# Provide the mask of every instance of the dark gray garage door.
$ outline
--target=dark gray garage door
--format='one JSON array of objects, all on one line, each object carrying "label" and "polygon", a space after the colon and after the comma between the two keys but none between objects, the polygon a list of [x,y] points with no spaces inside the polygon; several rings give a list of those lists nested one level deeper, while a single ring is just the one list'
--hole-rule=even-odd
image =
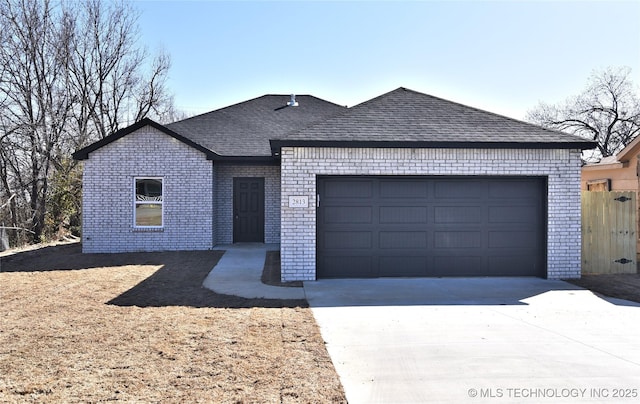
[{"label": "dark gray garage door", "polygon": [[546,276],[545,218],[546,214],[546,180],[542,178],[468,177],[318,177],[319,204],[317,222],[317,278],[355,277],[483,276]]}]

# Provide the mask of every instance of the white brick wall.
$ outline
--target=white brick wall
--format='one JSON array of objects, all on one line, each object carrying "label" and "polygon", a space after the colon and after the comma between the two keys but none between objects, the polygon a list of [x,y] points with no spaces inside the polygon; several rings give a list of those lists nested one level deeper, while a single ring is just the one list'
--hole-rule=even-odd
[{"label": "white brick wall", "polygon": [[233,240],[233,178],[240,177],[263,177],[265,181],[265,243],[280,243],[280,166],[242,165],[224,163],[215,165],[215,170],[217,190],[215,199],[216,205],[216,222],[217,226],[216,239],[216,244],[231,244]]},{"label": "white brick wall", "polygon": [[[150,127],[145,127],[91,153],[84,163],[83,192],[83,252],[102,252],[210,249],[213,245],[232,243],[233,177],[265,177],[265,243],[281,243],[283,280],[315,280],[316,244],[316,175],[501,175],[546,176],[548,180],[547,266],[549,278],[571,278],[580,276],[580,152],[576,150],[462,149],[420,149],[282,148],[280,166],[213,164],[200,152]],[[133,179],[137,176],[164,177],[164,228],[160,231],[141,231],[133,228]],[[288,208],[289,196],[308,195],[309,208]]]},{"label": "white brick wall", "polygon": [[[212,162],[207,160],[204,154],[159,131],[146,126],[91,153],[84,162],[83,185],[83,252],[108,252],[210,249],[213,245],[213,175]],[[164,177],[164,228],[160,230],[141,230],[133,228],[133,178],[142,176]]]},{"label": "white brick wall", "polygon": [[550,279],[579,277],[581,268],[580,183],[580,151],[555,149],[458,149],[312,148],[284,147],[281,151],[282,218],[281,227],[281,245],[282,279],[287,281],[300,280],[314,280],[316,276],[316,208],[313,202],[306,208],[288,208],[289,196],[307,195],[310,201],[316,201],[316,175],[478,175],[543,176],[548,178],[547,275]]}]

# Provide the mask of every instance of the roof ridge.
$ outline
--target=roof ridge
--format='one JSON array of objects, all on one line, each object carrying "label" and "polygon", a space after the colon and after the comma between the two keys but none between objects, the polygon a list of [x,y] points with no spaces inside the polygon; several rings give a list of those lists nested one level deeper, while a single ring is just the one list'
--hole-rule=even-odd
[{"label": "roof ridge", "polygon": [[[260,96],[255,97],[248,100],[242,101],[206,112],[205,112],[186,118],[169,123],[166,125],[172,125],[177,123],[181,123],[196,118],[200,118],[206,115],[219,112],[252,102],[254,102],[257,100],[268,97],[291,97],[292,93],[288,94],[264,94]],[[296,97],[310,97],[320,101],[344,108],[346,106],[340,104],[317,97],[311,94],[295,94]]]},{"label": "roof ridge", "polygon": [[417,94],[425,96],[445,102],[457,105],[464,108],[474,110],[478,112],[492,115],[501,119],[505,119],[521,124],[527,125],[553,133],[571,136],[577,139],[585,139],[585,138],[558,130],[551,129],[540,125],[504,115],[491,111],[477,107],[464,104],[459,102],[428,94],[405,88],[405,90],[413,92]]},{"label": "roof ridge", "polygon": [[382,94],[368,100],[366,100],[349,108],[351,110],[353,109],[362,107],[366,105],[387,97],[388,96],[401,90],[407,91],[411,91],[416,92],[403,87],[399,87],[395,89]]},{"label": "roof ridge", "polygon": [[459,106],[464,109],[470,109],[481,113],[488,114],[501,119],[506,119],[519,124],[522,124],[537,128],[551,133],[560,134],[564,136],[569,136],[583,140],[586,139],[577,135],[557,130],[544,127],[540,125],[511,117],[477,107],[468,105],[460,102],[436,96],[401,86],[397,88],[372,99],[364,102],[353,107],[354,108],[361,105],[367,104],[371,101],[374,101],[398,92],[401,90],[447,103]]},{"label": "roof ridge", "polygon": [[452,142],[491,145],[495,143],[503,145],[524,144],[541,144],[569,145],[584,149],[593,147],[591,142],[584,138],[571,134],[551,129],[482,109],[403,87],[402,86],[347,109],[343,113],[334,115],[301,129],[271,139],[277,141],[309,141],[314,138],[317,142],[359,141],[364,142],[407,141],[429,142],[431,144]]},{"label": "roof ridge", "polygon": [[248,100],[242,101],[229,105],[222,107],[206,112],[201,113],[187,118],[172,122],[166,125],[172,125],[176,123],[180,123],[207,115],[218,112],[247,103],[254,101],[267,96],[267,94],[260,96]]}]

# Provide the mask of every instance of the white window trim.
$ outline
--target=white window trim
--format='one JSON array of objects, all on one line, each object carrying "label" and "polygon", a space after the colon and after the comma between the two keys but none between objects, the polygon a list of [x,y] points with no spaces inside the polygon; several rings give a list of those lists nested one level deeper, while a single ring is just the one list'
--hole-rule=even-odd
[{"label": "white window trim", "polygon": [[[133,198],[133,207],[132,205],[133,213],[132,217],[133,223],[133,229],[164,229],[164,209],[165,187],[165,181],[164,177],[139,176],[133,178],[133,184],[132,188]],[[149,204],[151,201],[138,201],[136,192],[137,184],[136,185],[137,180],[160,180],[161,184],[162,201],[153,201],[152,203],[156,204],[160,204],[161,208],[161,226],[141,226],[136,224],[136,206],[143,204]]]}]

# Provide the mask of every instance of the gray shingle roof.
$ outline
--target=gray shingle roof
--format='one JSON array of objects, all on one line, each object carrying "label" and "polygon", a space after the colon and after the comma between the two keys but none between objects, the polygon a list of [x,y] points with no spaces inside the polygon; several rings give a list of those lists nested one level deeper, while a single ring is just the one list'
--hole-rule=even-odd
[{"label": "gray shingle roof", "polygon": [[142,120],[74,153],[75,159],[86,159],[91,152],[148,124],[204,153],[211,159],[265,160],[276,156],[282,146],[291,145],[309,146],[402,147],[497,147],[536,148],[594,148],[596,144],[579,137],[541,127],[403,88],[400,88],[348,109],[309,95],[296,96],[298,106],[287,106],[290,95],[267,95],[163,126],[148,119]]},{"label": "gray shingle roof", "polygon": [[254,99],[180,121],[165,126],[171,130],[212,151],[221,156],[272,156],[269,144],[270,139],[284,136],[291,132],[299,130],[344,111],[345,107],[308,95],[296,95],[297,106],[287,106],[291,95],[266,95]]},{"label": "gray shingle roof", "polygon": [[534,144],[539,145],[579,148],[592,148],[592,143],[582,138],[561,132],[550,130],[531,124],[403,88],[402,87],[353,107],[338,116],[323,121],[299,131],[281,135],[273,140],[272,145],[301,144],[308,142],[323,143],[340,142],[425,143],[433,147],[440,143],[447,144],[464,143],[473,148],[472,143],[501,146],[499,144],[517,144],[523,147]]}]

